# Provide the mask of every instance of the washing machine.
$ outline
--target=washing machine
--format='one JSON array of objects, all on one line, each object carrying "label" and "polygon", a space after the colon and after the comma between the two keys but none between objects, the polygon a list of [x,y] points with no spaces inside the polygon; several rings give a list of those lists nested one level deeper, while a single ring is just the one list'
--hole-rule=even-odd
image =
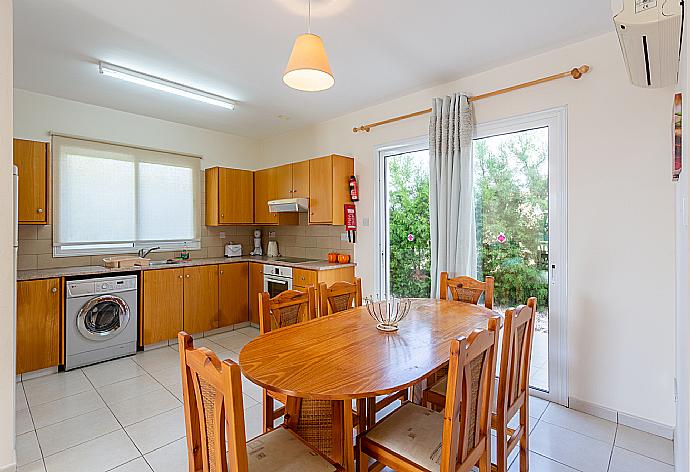
[{"label": "washing machine", "polygon": [[109,277],[71,280],[66,283],[65,313],[66,317],[65,330],[65,369],[68,370],[136,353],[137,331],[137,275],[123,275]]}]

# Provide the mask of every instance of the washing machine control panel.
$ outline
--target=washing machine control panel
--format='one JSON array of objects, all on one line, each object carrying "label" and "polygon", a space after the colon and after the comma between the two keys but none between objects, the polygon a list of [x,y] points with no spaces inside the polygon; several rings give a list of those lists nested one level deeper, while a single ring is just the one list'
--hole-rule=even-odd
[{"label": "washing machine control panel", "polygon": [[70,281],[67,283],[68,297],[108,294],[136,290],[137,288],[137,280],[135,275],[128,277],[90,280]]}]

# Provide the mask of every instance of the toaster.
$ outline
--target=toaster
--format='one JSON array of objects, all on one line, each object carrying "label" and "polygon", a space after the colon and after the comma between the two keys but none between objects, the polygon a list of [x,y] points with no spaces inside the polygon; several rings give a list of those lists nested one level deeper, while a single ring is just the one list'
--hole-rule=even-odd
[{"label": "toaster", "polygon": [[241,244],[234,244],[230,243],[232,244],[227,244],[225,247],[225,254],[224,252],[225,257],[237,257],[242,256],[242,248]]}]

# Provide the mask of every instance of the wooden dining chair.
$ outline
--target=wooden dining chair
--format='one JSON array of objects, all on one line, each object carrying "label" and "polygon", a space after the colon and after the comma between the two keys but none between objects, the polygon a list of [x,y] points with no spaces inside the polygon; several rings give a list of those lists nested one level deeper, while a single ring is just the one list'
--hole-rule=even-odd
[{"label": "wooden dining chair", "polygon": [[317,472],[338,471],[343,470],[311,447],[296,434],[288,429],[281,426],[246,443],[241,376],[240,367],[231,360],[220,361],[212,351],[202,347],[194,349],[192,336],[180,331],[178,338],[183,391],[188,458],[188,470],[199,472]]},{"label": "wooden dining chair", "polygon": [[447,272],[440,272],[440,299],[447,299],[449,290],[453,300],[474,304],[478,304],[483,293],[484,297],[484,306],[489,309],[493,309],[494,295],[494,278],[486,275],[484,283],[469,276],[461,276],[453,278],[449,278]]},{"label": "wooden dining chair", "polygon": [[319,296],[320,300],[318,316],[324,316],[346,310],[352,308],[362,306],[362,297],[361,278],[355,278],[353,283],[342,281],[333,283],[329,288],[324,282],[319,284]]},{"label": "wooden dining chair", "polygon": [[[259,311],[260,333],[265,334],[273,330],[289,326],[316,318],[316,312],[315,293],[314,286],[309,286],[306,292],[295,290],[284,291],[272,299],[267,291],[259,294]],[[263,389],[263,432],[273,430],[276,420],[285,415],[285,405],[287,401],[287,395]],[[280,402],[283,406],[274,409],[274,400]]]},{"label": "wooden dining chair", "polygon": [[477,465],[481,472],[489,472],[491,468],[491,409],[496,367],[496,350],[498,345],[499,317],[492,317],[489,321],[487,330],[477,330],[469,336],[452,341],[450,346],[449,377],[444,414],[409,402],[405,403],[368,431],[358,436],[356,453],[359,472],[370,471],[369,458],[374,458],[376,470],[383,465],[398,471],[409,472],[435,471],[444,472],[467,472]]},{"label": "wooden dining chair", "polygon": [[[507,472],[508,456],[520,444],[520,471],[526,472],[528,468],[529,454],[529,431],[527,422],[529,417],[529,375],[533,336],[536,314],[537,298],[531,297],[524,306],[506,310],[501,348],[501,357],[499,361],[499,379],[498,383],[496,409],[492,417],[492,427],[497,433],[496,468],[498,472]],[[445,406],[446,378],[433,385],[426,394],[424,400],[439,409]],[[519,424],[516,429],[509,428],[508,424],[518,412],[520,413]]]}]

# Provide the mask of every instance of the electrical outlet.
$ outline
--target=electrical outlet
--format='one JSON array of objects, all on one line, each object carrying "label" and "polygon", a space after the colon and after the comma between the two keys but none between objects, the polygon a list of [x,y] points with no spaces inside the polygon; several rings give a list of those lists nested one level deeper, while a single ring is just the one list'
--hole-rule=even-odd
[{"label": "electrical outlet", "polygon": [[343,241],[347,242],[348,240],[348,234],[346,233],[341,233],[340,236],[340,240]]},{"label": "electrical outlet", "polygon": [[276,232],[274,231],[269,231],[269,237],[271,238],[275,238],[276,236]]},{"label": "electrical outlet", "polygon": [[220,232],[219,234],[219,238],[221,239],[225,239],[226,235],[226,233],[224,232]]}]

